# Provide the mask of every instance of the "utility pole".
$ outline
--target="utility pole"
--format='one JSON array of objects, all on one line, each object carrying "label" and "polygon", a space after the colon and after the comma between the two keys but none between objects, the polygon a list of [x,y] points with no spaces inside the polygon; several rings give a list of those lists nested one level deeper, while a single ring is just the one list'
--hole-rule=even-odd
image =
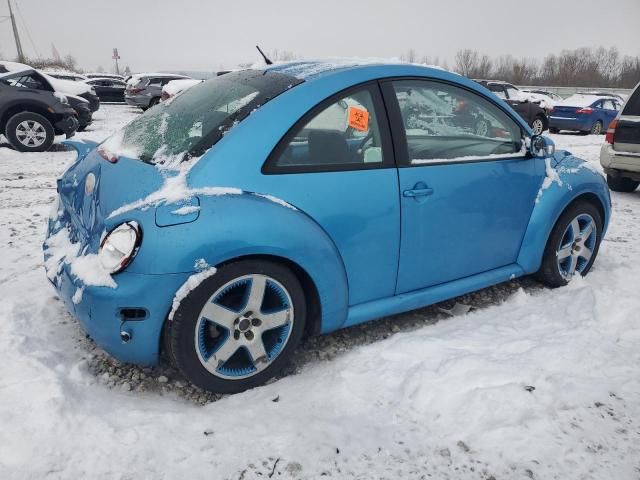
[{"label": "utility pole", "polygon": [[18,62],[23,63],[25,62],[25,58],[19,36],[16,23],[15,18],[13,14],[10,0],[7,0],[9,11],[11,21],[12,25],[18,58]]},{"label": "utility pole", "polygon": [[119,53],[117,48],[113,48],[113,55],[112,57],[115,61],[116,74],[119,74],[119,70],[118,59],[120,59]]}]

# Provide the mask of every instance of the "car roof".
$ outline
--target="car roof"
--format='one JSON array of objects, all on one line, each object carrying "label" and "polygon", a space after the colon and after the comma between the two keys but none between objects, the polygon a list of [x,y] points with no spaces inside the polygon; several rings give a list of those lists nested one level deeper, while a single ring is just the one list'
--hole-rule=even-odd
[{"label": "car roof", "polygon": [[191,78],[185,75],[169,73],[155,73],[151,72],[153,73],[140,73],[131,75],[131,77],[136,77],[140,78],[145,77],[170,77],[187,78]]},{"label": "car roof", "polygon": [[269,65],[255,65],[250,68],[258,70],[272,71],[292,76],[301,80],[309,80],[317,77],[329,75],[347,70],[359,70],[370,67],[383,67],[410,66],[427,68],[441,70],[445,70],[440,67],[414,64],[380,59],[362,58],[345,58],[343,59],[328,59],[280,62]]}]

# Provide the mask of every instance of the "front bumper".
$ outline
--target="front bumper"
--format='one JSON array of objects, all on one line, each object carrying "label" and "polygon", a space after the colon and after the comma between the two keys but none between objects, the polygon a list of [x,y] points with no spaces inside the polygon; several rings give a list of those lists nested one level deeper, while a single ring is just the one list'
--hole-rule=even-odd
[{"label": "front bumper", "polygon": [[552,115],[549,118],[548,124],[549,128],[554,128],[560,130],[576,130],[587,131],[591,129],[592,125],[589,119],[557,117]]},{"label": "front bumper", "polygon": [[620,152],[616,151],[610,144],[606,143],[601,147],[600,156],[600,162],[602,166],[606,171],[608,170],[622,172],[631,172],[635,174],[640,174],[640,154]]},{"label": "front bumper", "polygon": [[54,128],[57,132],[61,132],[66,135],[66,139],[72,137],[78,128],[79,123],[75,116],[76,115],[69,115],[54,123]]}]

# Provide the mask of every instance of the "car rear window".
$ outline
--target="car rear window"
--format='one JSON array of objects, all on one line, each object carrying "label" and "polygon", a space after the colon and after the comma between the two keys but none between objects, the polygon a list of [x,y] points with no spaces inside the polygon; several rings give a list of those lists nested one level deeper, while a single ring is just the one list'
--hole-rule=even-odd
[{"label": "car rear window", "polygon": [[627,115],[640,116],[640,85],[638,85],[630,97],[624,108],[622,115]]},{"label": "car rear window", "polygon": [[103,147],[110,153],[139,159],[147,163],[156,164],[174,164],[190,158],[202,155],[230,129],[245,118],[254,110],[288,89],[302,82],[300,79],[273,71],[243,70],[216,77],[188,89],[181,94],[150,109],[104,142]]}]

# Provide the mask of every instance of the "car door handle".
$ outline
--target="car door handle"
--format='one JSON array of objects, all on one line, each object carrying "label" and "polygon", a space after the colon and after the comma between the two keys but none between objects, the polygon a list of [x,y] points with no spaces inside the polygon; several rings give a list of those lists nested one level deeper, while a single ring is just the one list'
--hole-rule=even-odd
[{"label": "car door handle", "polygon": [[403,196],[406,197],[414,198],[415,197],[428,196],[433,194],[433,189],[431,188],[417,188],[415,189],[404,190],[403,192]]}]

